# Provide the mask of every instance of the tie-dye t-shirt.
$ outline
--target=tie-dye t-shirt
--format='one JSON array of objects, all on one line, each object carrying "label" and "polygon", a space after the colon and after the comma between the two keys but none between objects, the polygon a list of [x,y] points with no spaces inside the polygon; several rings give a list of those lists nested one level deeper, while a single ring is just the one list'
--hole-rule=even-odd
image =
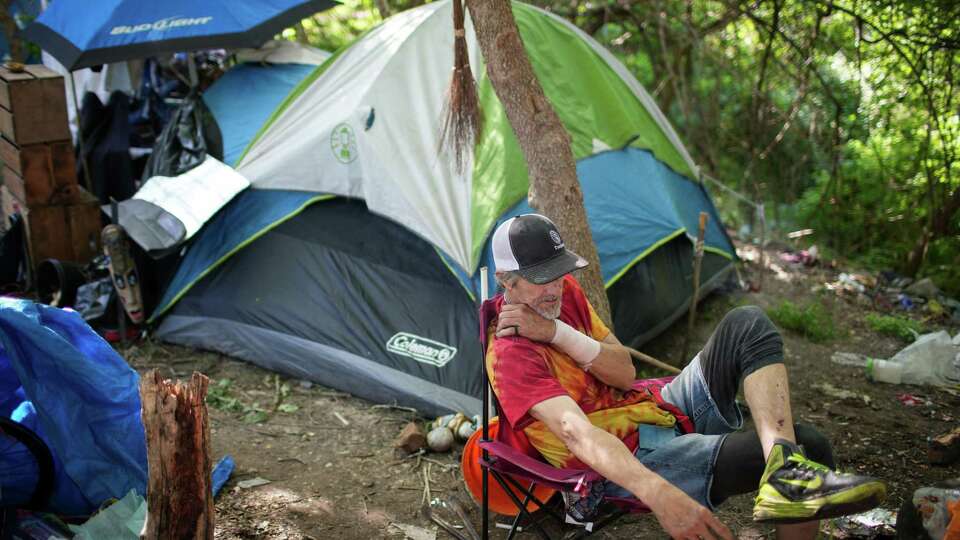
[{"label": "tie-dye t-shirt", "polygon": [[[529,450],[529,444],[554,466],[569,468],[585,467],[543,423],[530,416],[529,408],[549,398],[567,395],[575,401],[594,425],[618,437],[633,451],[637,446],[636,427],[639,423],[673,426],[676,421],[674,416],[658,407],[648,391],[622,391],[607,385],[579,367],[568,355],[546,343],[536,342],[523,337],[494,337],[497,322],[495,318],[488,329],[488,347],[486,361],[491,384],[499,402],[501,414],[501,439],[522,450]],[[571,275],[564,277],[560,320],[600,342],[611,333],[589,303],[580,286]],[[504,302],[501,295],[496,304],[498,312]]]}]

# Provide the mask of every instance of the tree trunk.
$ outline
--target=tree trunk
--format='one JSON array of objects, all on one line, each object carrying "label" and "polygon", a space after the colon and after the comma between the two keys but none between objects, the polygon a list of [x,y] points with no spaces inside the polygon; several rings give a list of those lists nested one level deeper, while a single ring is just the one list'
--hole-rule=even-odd
[{"label": "tree trunk", "polygon": [[188,384],[163,380],[157,370],[152,370],[141,381],[140,390],[147,443],[148,467],[147,516],[141,536],[142,540],[188,539],[212,540],[214,536],[214,511],[210,477],[211,471],[208,418],[205,400],[209,379],[198,373],[193,374]]},{"label": "tree trunk", "polygon": [[0,0],[0,29],[7,41],[9,49],[10,59],[14,62],[23,62],[25,58],[23,50],[23,42],[19,36],[19,31],[16,22],[9,12],[11,0]]},{"label": "tree trunk", "polygon": [[598,314],[607,325],[611,324],[610,308],[601,276],[599,260],[587,219],[569,136],[546,97],[527,56],[508,0],[466,0],[486,66],[487,73],[517,137],[528,167],[530,205],[557,223],[568,247],[585,258],[591,265],[582,272],[580,280],[586,294]]}]

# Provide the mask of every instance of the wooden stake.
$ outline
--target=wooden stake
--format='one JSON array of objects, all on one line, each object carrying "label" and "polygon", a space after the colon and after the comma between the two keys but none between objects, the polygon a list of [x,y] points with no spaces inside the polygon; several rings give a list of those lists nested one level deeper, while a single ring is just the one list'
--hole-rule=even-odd
[{"label": "wooden stake", "polygon": [[696,310],[698,301],[700,280],[701,266],[704,248],[705,227],[708,220],[708,214],[705,212],[700,212],[699,217],[699,225],[697,241],[695,246],[693,276],[693,292],[689,312],[687,330],[679,363],[684,366],[689,360],[688,356],[689,346],[695,323],[696,317]]},{"label": "wooden stake", "polygon": [[208,418],[205,400],[209,381],[207,376],[194,372],[188,384],[163,379],[155,368],[145,375],[140,384],[143,421],[146,433],[148,465],[147,518],[140,536],[141,540],[188,539],[212,540],[214,536],[214,511],[210,477],[211,471]]},{"label": "wooden stake", "polygon": [[624,348],[629,352],[631,356],[647,364],[664,370],[674,374],[678,374],[682,371],[680,369],[630,347],[626,346]]}]

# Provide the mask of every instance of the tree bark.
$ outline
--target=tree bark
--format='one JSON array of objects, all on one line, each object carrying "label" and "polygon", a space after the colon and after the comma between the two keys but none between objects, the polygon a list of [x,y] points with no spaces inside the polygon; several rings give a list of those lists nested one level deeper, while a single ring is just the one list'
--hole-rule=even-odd
[{"label": "tree bark", "polygon": [[517,137],[528,167],[530,205],[554,221],[560,230],[568,247],[586,259],[590,264],[579,277],[588,298],[601,318],[607,325],[611,324],[610,308],[601,276],[599,260],[587,219],[569,136],[546,97],[527,56],[508,0],[466,0],[486,66],[487,74]]},{"label": "tree bark", "polygon": [[152,370],[141,381],[140,390],[147,443],[148,467],[147,516],[141,536],[142,540],[188,539],[212,540],[214,536],[214,511],[210,477],[211,471],[208,418],[205,400],[209,378],[195,372],[188,384],[163,380],[157,370]]},{"label": "tree bark", "polygon": [[16,62],[24,62],[24,50],[23,52],[24,45],[19,36],[19,31],[16,22],[9,12],[11,0],[0,0],[0,29],[6,39],[8,44],[11,61]]}]

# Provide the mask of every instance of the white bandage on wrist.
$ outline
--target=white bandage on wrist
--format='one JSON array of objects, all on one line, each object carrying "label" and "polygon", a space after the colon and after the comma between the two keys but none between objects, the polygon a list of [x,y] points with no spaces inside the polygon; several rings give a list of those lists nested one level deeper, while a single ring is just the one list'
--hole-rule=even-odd
[{"label": "white bandage on wrist", "polygon": [[554,319],[556,326],[555,334],[551,343],[571,357],[583,370],[588,371],[592,363],[599,354],[602,348],[600,343],[592,338],[578,331],[562,321],[558,319]]}]

